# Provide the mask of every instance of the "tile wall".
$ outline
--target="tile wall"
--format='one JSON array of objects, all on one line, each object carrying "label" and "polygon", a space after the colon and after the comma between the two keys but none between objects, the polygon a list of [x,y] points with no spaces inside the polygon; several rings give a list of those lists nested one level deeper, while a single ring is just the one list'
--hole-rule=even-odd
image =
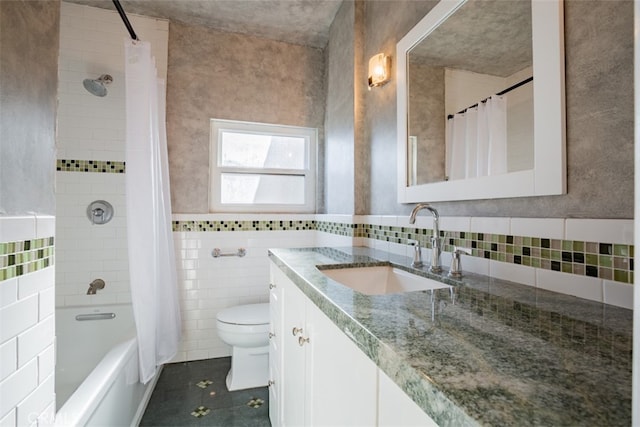
[{"label": "tile wall", "polygon": [[50,216],[31,216],[27,217],[0,217],[0,426],[29,425],[48,425],[52,423],[55,412],[54,373],[55,354],[54,311],[54,260],[53,245],[55,225],[55,218]]},{"label": "tile wall", "polygon": [[[216,327],[216,314],[223,309],[234,305],[267,302],[269,298],[269,264],[267,253],[269,247],[297,247],[314,246],[316,242],[316,232],[313,226],[315,215],[272,215],[210,214],[198,215],[188,214],[173,215],[174,239],[177,256],[177,265],[183,333],[180,349],[174,361],[196,360],[231,355],[230,347],[218,338]],[[223,253],[236,253],[238,248],[247,248],[247,255],[241,258],[236,256],[213,258],[211,253],[214,248],[220,248]]]},{"label": "tile wall", "polygon": [[[62,2],[61,9],[59,76],[59,101],[56,188],[57,218],[56,243],[57,256],[56,281],[56,302],[57,306],[123,303],[130,301],[125,214],[125,130],[124,41],[128,35],[117,13],[113,11]],[[168,40],[168,21],[127,14],[140,38],[151,42],[160,75],[166,76]],[[87,206],[94,200],[106,200],[114,206],[115,214],[113,220],[105,225],[92,225],[86,215]],[[106,73],[113,77],[113,83],[107,86],[108,94],[104,97],[96,97],[85,90],[81,82],[86,78],[95,78]],[[98,277],[106,281],[106,287],[95,295],[86,295],[89,283]]]},{"label": "tile wall", "polygon": [[[450,263],[450,252],[454,245],[472,249],[473,256],[463,256],[462,266],[464,270],[525,284],[601,302],[631,308],[633,297],[634,257],[633,234],[633,220],[537,218],[457,217],[440,217],[441,235],[445,237],[445,252],[441,260],[443,265],[448,267]],[[353,236],[355,244],[373,247],[412,257],[413,249],[406,244],[408,239],[416,239],[422,242],[422,247],[430,247],[429,239],[432,233],[432,217],[419,215],[415,225],[409,225],[407,216],[337,216],[327,215],[318,217],[318,230]],[[428,249],[424,253],[427,260],[430,253]]]},{"label": "tile wall", "polygon": [[[419,216],[414,226],[408,224],[408,218],[403,216],[293,215],[182,214],[172,216],[183,321],[183,340],[176,361],[195,360],[230,355],[230,348],[217,337],[215,322],[218,311],[234,305],[268,301],[268,247],[341,246],[367,246],[411,257],[413,249],[406,244],[406,239],[417,237],[423,241],[431,232],[431,218]],[[554,271],[549,248],[549,263],[542,256],[542,246],[548,239],[551,246],[559,245],[560,260],[568,241],[585,252],[571,250],[572,256],[584,252],[585,260],[591,256],[616,258],[616,255],[590,254],[586,247],[624,248],[628,254],[620,257],[627,278],[633,276],[633,220],[599,220],[443,217],[440,222],[443,233],[456,244],[472,246],[481,242],[482,249],[475,248],[474,256],[463,256],[463,270],[478,273],[623,307],[631,308],[633,286],[629,283],[602,277],[591,277],[578,269],[569,273],[561,270],[566,261],[560,261],[561,271]],[[516,263],[517,252],[522,253],[527,246],[533,252],[540,251],[540,265],[535,266]],[[234,253],[241,247],[248,249],[245,258],[232,257],[212,258],[211,251],[218,247],[225,253]],[[443,253],[442,264],[447,268],[450,262],[450,253]],[[427,260],[430,253],[426,249],[424,255]],[[451,251],[450,240],[445,249]],[[537,242],[541,247],[534,247],[532,242]],[[608,267],[597,265],[598,270]]]}]

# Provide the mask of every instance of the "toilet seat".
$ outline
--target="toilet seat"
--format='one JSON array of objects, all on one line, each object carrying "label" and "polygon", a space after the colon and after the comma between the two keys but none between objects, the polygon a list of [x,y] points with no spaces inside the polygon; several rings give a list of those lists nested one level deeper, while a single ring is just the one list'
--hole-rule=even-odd
[{"label": "toilet seat", "polygon": [[253,304],[241,305],[227,308],[219,312],[216,317],[219,322],[231,325],[245,325],[249,326],[254,325],[268,325],[270,320],[269,303],[261,303],[257,304]]}]

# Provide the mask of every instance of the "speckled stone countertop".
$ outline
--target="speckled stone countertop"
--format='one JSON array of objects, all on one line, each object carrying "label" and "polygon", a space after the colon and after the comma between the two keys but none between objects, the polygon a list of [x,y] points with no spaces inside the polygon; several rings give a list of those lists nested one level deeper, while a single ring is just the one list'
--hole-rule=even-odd
[{"label": "speckled stone countertop", "polygon": [[[401,388],[441,426],[485,425],[500,426],[631,426],[632,311],[479,275],[468,274],[459,281],[409,268],[410,259],[369,248],[341,248],[270,249],[269,258]],[[453,291],[446,289],[369,296],[354,291],[326,277],[316,266],[350,267],[376,264],[387,263],[453,285]]]}]

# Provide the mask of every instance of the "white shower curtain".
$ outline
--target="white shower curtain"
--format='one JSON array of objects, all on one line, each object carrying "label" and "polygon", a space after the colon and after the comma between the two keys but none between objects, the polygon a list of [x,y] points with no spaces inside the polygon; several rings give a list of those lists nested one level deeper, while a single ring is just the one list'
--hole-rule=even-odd
[{"label": "white shower curtain", "polygon": [[139,349],[140,381],[145,384],[155,375],[156,367],[171,360],[177,352],[181,331],[181,323],[178,298],[174,248],[171,229],[171,218],[165,119],[165,82],[157,78],[157,71],[149,42],[126,40],[125,45],[126,108],[126,198],[129,264],[132,301]]},{"label": "white shower curtain", "polygon": [[498,175],[507,173],[507,158],[508,153],[507,142],[507,100],[506,96],[493,96],[485,102],[486,120],[486,124],[488,136],[488,144],[487,175]]},{"label": "white shower curtain", "polygon": [[447,123],[447,176],[451,180],[507,173],[507,121],[506,98],[498,96],[494,96],[481,103],[476,107],[467,109],[464,113],[455,114]]}]

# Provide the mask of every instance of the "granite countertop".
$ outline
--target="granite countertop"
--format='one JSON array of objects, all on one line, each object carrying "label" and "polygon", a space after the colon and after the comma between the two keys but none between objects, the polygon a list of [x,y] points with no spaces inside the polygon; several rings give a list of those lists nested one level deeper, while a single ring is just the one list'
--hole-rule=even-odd
[{"label": "granite countertop", "polygon": [[[397,384],[441,426],[481,425],[504,426],[631,426],[632,311],[480,275],[468,274],[457,280],[410,268],[410,258],[362,247],[340,248],[270,249],[269,258]],[[316,266],[350,267],[381,263],[388,264],[451,284],[454,288],[383,295],[363,295],[324,276]]]}]

